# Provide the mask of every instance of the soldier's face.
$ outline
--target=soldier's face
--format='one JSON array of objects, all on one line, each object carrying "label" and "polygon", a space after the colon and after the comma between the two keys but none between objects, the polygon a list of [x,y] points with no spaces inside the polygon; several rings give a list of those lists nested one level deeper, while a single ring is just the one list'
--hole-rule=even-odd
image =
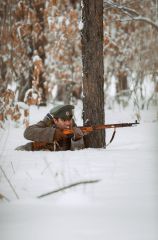
[{"label": "soldier's face", "polygon": [[73,124],[72,119],[68,120],[63,120],[59,118],[58,119],[54,119],[55,124],[58,128],[63,129],[69,128],[67,129],[72,128],[72,122]]}]

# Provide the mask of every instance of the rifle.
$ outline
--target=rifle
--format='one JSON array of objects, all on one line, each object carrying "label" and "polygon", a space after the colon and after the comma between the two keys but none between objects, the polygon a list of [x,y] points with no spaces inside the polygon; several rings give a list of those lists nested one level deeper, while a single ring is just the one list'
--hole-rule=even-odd
[{"label": "rifle", "polygon": [[[95,125],[87,126],[82,126],[77,128],[80,128],[83,133],[84,134],[92,132],[98,130],[108,129],[109,128],[113,128],[114,130],[110,140],[108,144],[105,145],[108,146],[113,140],[115,136],[116,132],[116,128],[130,127],[137,126],[135,125],[139,124],[136,119],[136,121],[135,122],[129,123],[124,123],[108,124]],[[73,134],[73,130],[71,129],[64,129],[63,132],[65,135],[72,136]]]},{"label": "rifle", "polygon": [[[99,130],[110,128],[115,128],[113,129],[127,127],[132,127],[140,123],[137,122],[137,119],[135,122],[131,123],[124,123],[108,124],[95,125],[87,126],[78,126],[78,128],[80,128],[83,133],[89,133],[94,131]],[[64,129],[63,132],[66,135],[72,135],[73,133],[73,129]]]},{"label": "rifle", "polygon": [[[135,122],[129,123],[124,123],[108,124],[93,125],[87,126],[78,126],[77,125],[78,129],[79,127],[85,136],[87,132],[88,133],[98,130],[101,130],[111,128],[115,129],[110,140],[108,144],[105,145],[108,146],[113,140],[116,132],[116,128],[130,127],[137,126],[135,125],[139,124],[136,119],[136,121]],[[44,148],[47,149],[47,147],[52,148],[52,144],[41,142],[33,142],[32,145],[33,150],[39,150]],[[68,138],[72,137],[74,133],[73,130],[74,129],[64,129],[63,132]]]}]

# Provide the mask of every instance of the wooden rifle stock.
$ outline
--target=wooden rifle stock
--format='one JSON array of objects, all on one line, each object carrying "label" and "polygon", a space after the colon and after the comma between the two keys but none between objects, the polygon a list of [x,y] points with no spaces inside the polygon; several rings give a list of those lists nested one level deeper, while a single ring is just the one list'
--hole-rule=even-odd
[{"label": "wooden rifle stock", "polygon": [[[110,128],[115,128],[113,129],[127,127],[132,127],[138,124],[140,124],[136,121],[133,123],[124,123],[108,124],[95,125],[87,126],[81,126],[77,127],[80,128],[83,133],[88,133],[92,132],[96,130],[100,130]],[[64,129],[63,132],[66,136],[67,135],[73,134],[73,129]]]}]

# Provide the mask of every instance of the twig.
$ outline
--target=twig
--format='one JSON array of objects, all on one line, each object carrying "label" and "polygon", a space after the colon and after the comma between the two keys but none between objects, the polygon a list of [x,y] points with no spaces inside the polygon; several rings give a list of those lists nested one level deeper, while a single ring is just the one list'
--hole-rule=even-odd
[{"label": "twig", "polygon": [[41,195],[36,198],[42,198],[49,195],[62,191],[66,189],[74,187],[78,185],[85,184],[96,183],[100,181],[99,179],[95,180],[89,180],[77,182],[63,187],[52,191]]},{"label": "twig", "polygon": [[8,178],[5,172],[1,166],[0,167],[0,168],[4,176],[9,184],[15,195],[18,200],[19,198],[19,197],[14,188],[12,184]]},{"label": "twig", "polygon": [[[153,22],[152,20],[147,17],[145,17],[141,16],[138,12],[131,8],[123,6],[124,5],[121,5],[109,0],[106,0],[103,2],[109,5],[113,8],[117,8],[118,9],[130,17],[130,19],[128,19],[129,22],[129,20],[142,21],[147,23],[158,30],[158,26],[157,23]],[[127,19],[125,20],[127,21]]]},{"label": "twig", "polygon": [[11,160],[11,164],[13,171],[14,175],[15,173],[15,172],[12,161]]}]

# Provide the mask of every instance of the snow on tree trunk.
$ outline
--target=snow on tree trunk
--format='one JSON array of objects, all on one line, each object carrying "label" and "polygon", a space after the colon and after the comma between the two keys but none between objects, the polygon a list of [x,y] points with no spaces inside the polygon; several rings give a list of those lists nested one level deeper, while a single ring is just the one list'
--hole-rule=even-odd
[{"label": "snow on tree trunk", "polygon": [[[82,0],[82,19],[83,23],[82,34],[82,51],[83,73],[83,119],[85,124],[87,118],[90,122],[90,124],[104,124],[104,92],[103,88],[104,82],[103,74],[104,76],[103,57],[103,0],[90,0],[92,1]],[[88,135],[85,139],[87,147],[91,147],[98,148],[105,146],[105,131],[100,131],[94,132]]]}]

